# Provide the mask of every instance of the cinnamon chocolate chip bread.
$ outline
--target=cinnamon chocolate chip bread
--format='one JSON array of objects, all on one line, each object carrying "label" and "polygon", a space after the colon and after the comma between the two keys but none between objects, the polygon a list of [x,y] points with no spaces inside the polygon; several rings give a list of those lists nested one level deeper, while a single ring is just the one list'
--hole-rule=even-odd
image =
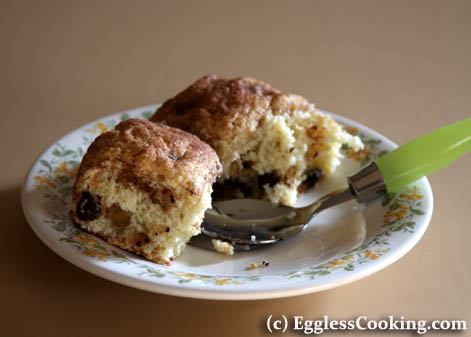
[{"label": "cinnamon chocolate chip bread", "polygon": [[360,139],[347,133],[333,118],[316,110],[315,106],[302,97],[294,94],[283,93],[267,84],[251,78],[243,78],[229,79],[212,75],[205,76],[174,97],[168,100],[156,111],[150,120],[186,130],[196,135],[215,149],[223,165],[224,174],[215,186],[213,198],[250,197],[264,197],[273,202],[288,205],[294,205],[301,190],[313,187],[322,176],[330,175],[339,164],[342,157],[340,149],[344,142],[354,149],[361,149],[363,145]]},{"label": "cinnamon chocolate chip bread", "polygon": [[81,163],[74,186],[71,216],[74,222],[87,231],[103,238],[112,244],[136,253],[156,262],[166,264],[181,253],[190,237],[200,233],[200,226],[206,209],[211,207],[212,184],[223,171],[215,151],[208,145],[189,133],[171,127],[137,119],[131,119],[118,124],[115,129],[100,136],[92,143]]}]

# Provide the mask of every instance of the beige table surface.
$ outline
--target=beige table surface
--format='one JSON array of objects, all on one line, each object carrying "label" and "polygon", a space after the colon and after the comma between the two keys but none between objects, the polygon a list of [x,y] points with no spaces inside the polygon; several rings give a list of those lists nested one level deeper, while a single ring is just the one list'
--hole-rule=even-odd
[{"label": "beige table surface", "polygon": [[[0,1],[0,138],[1,148],[0,203],[1,215],[0,248],[1,267],[0,278],[0,336],[7,336],[201,336],[253,336],[266,334],[264,323],[269,314],[301,315],[311,319],[326,315],[333,319],[347,319],[362,315],[377,318],[393,315],[414,319],[464,319],[471,325],[471,265],[470,261],[471,159],[470,154],[430,178],[434,194],[435,208],[431,225],[418,245],[401,260],[380,272],[357,282],[324,292],[290,298],[254,301],[217,301],[186,299],[144,292],[101,279],[74,266],[52,252],[35,236],[24,218],[20,203],[20,188],[26,173],[36,156],[60,136],[91,120],[129,108],[162,102],[204,74],[213,73],[228,76],[249,75],[266,81],[281,89],[303,95],[322,108],[356,120],[401,143],[430,130],[470,116],[471,60],[471,1],[233,1],[169,2],[119,1]],[[374,331],[367,336],[381,335]],[[360,336],[358,331],[348,335]]]}]

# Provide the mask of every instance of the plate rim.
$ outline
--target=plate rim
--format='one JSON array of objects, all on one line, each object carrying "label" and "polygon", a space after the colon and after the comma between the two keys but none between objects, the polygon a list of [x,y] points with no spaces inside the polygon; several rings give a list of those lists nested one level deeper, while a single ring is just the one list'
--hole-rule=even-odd
[{"label": "plate rim", "polygon": [[[423,187],[423,193],[427,196],[428,206],[420,219],[421,225],[405,243],[395,249],[393,254],[387,254],[381,259],[381,263],[372,264],[349,275],[347,274],[339,279],[323,284],[315,284],[282,288],[275,290],[245,289],[241,290],[222,287],[218,288],[204,289],[178,284],[172,285],[159,283],[137,278],[136,276],[123,273],[117,270],[112,271],[102,267],[97,263],[93,263],[77,254],[71,254],[65,247],[57,243],[53,237],[47,235],[39,222],[35,220],[34,216],[28,207],[27,184],[31,179],[33,169],[40,159],[57,144],[80,129],[99,122],[124,113],[133,113],[137,111],[152,110],[156,108],[161,104],[154,104],[128,109],[99,118],[78,127],[56,140],[37,156],[29,168],[21,188],[21,201],[23,212],[29,225],[41,241],[54,252],[62,258],[76,266],[90,273],[110,281],[135,288],[161,294],[191,298],[221,300],[250,300],[279,298],[303,295],[333,288],[357,281],[382,270],[406,255],[422,238],[430,224],[434,206],[434,200],[431,185],[426,177],[419,180]],[[365,125],[345,117],[318,108],[321,113],[328,114],[341,123],[358,128],[378,137],[393,148],[398,146],[385,136]]]}]

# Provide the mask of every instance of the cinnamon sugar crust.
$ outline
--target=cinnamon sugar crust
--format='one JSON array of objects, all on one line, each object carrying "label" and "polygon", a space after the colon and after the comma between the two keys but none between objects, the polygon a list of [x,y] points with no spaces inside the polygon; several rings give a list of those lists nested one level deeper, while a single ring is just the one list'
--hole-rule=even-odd
[{"label": "cinnamon sugar crust", "polygon": [[263,116],[264,111],[283,93],[265,83],[249,77],[230,79],[213,75],[206,75],[183,91],[165,102],[155,113],[150,120],[155,122],[166,121],[168,124],[199,135],[201,139],[210,143],[215,140],[228,139],[249,129],[251,125],[258,122]]},{"label": "cinnamon sugar crust", "polygon": [[[180,176],[198,176],[205,177],[206,182],[223,172],[217,155],[212,148],[195,136],[187,132],[166,125],[153,123],[138,119],[129,119],[117,125],[115,129],[99,136],[89,147],[83,159],[77,177],[78,183],[84,172],[93,168],[101,168],[107,162],[119,162],[122,167],[119,174],[118,180],[124,183],[130,183],[147,192],[152,193],[152,182],[163,177],[167,179],[175,179]],[[189,181],[187,188],[192,194],[200,195],[202,191],[202,186]]]}]

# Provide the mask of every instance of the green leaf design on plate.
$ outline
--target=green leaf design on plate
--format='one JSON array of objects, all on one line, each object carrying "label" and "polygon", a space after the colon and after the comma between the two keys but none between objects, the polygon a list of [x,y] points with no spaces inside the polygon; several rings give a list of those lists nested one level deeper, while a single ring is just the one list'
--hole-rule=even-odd
[{"label": "green leaf design on plate", "polygon": [[150,119],[150,118],[153,114],[153,112],[151,111],[146,111],[142,113],[142,117],[145,119]]}]

